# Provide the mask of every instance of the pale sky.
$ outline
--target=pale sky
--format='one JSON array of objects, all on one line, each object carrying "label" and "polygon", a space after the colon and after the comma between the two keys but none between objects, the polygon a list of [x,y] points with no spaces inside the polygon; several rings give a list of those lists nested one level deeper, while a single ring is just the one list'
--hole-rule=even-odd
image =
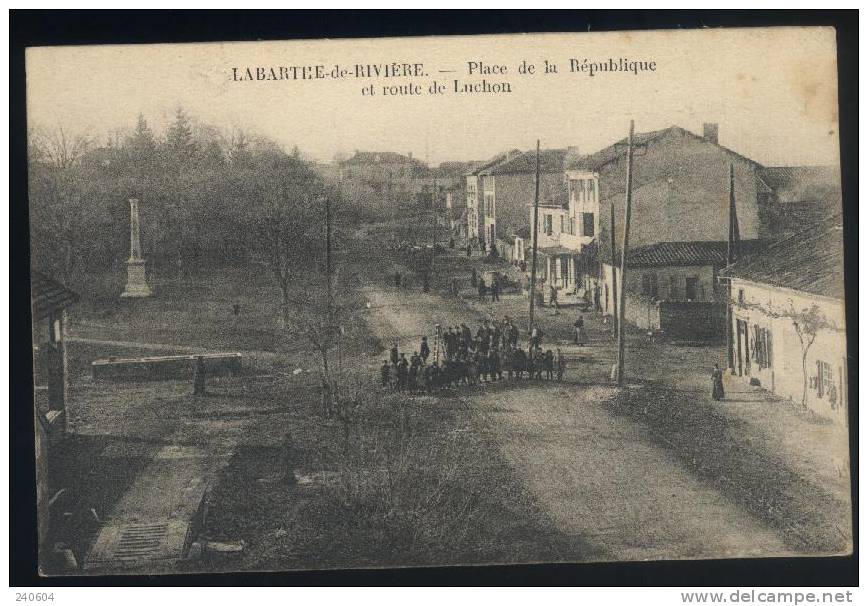
[{"label": "pale sky", "polygon": [[[676,124],[700,134],[703,121],[720,123],[720,143],[766,165],[838,164],[837,89],[834,30],[830,28],[758,29],[405,38],[352,40],[62,47],[29,49],[27,55],[28,124],[56,126],[101,137],[114,129],[131,129],[141,111],[155,130],[162,131],[179,105],[197,119],[223,129],[237,127],[271,137],[288,148],[295,144],[308,155],[327,162],[337,153],[358,150],[409,152],[434,165],[446,160],[484,159],[508,148],[532,149],[538,137],[543,147],[577,146],[582,153],[591,153],[625,136],[632,117],[639,133]],[[326,73],[336,67],[396,62],[422,63],[425,77],[257,82],[232,82],[232,68],[324,65]],[[475,81],[483,78],[466,74],[468,61],[507,66],[509,74],[483,76],[490,82],[510,82],[512,94],[382,96],[382,85],[418,83],[425,92],[435,79],[452,89],[452,80]],[[569,59],[598,61],[623,58],[656,62],[656,72],[602,74],[569,73]],[[533,77],[516,73],[522,59],[538,67]],[[558,65],[558,74],[540,75],[545,59]],[[361,95],[362,87],[373,83],[378,92],[372,97]]]}]

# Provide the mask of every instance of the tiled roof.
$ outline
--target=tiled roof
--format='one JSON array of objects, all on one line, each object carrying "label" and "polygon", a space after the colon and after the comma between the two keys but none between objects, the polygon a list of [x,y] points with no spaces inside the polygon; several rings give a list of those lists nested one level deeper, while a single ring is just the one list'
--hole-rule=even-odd
[{"label": "tiled roof", "polygon": [[[624,138],[609,146],[593,154],[578,157],[564,168],[568,170],[582,170],[595,171],[626,154],[628,146],[628,139]],[[633,138],[634,148],[644,146],[670,133],[675,132],[701,140],[705,140],[704,138],[678,126],[673,125],[665,129],[641,133],[635,133]],[[758,163],[718,144],[714,144],[724,151],[759,167]]]},{"label": "tiled roof", "polygon": [[499,153],[493,157],[466,173],[469,176],[482,174],[485,171],[522,154],[521,150],[515,149]]},{"label": "tiled roof", "polygon": [[838,214],[769,247],[763,251],[746,257],[721,271],[720,276],[738,278],[758,283],[771,285],[838,299],[844,299],[843,250],[843,229],[842,216]]},{"label": "tiled roof", "polygon": [[40,319],[46,317],[55,311],[62,309],[79,300],[79,295],[56,281],[37,271],[33,271],[31,275],[31,296],[33,319]]},{"label": "tiled roof", "polygon": [[[628,251],[628,267],[681,266],[697,266],[706,265],[725,266],[727,259],[727,241],[682,241],[680,242],[661,242],[649,245],[632,248]],[[750,254],[768,245],[766,241],[756,240],[746,240],[739,243],[739,250],[741,255]],[[610,262],[611,256],[610,248],[603,246],[602,255],[606,262]],[[620,263],[620,250],[616,250],[616,254]]]},{"label": "tiled roof", "polygon": [[[482,174],[498,175],[503,174],[519,174],[536,173],[536,150],[519,154],[515,157],[489,168],[482,170]],[[540,151],[539,166],[541,173],[557,173],[564,171],[564,161],[568,153],[568,149],[549,149]]]}]

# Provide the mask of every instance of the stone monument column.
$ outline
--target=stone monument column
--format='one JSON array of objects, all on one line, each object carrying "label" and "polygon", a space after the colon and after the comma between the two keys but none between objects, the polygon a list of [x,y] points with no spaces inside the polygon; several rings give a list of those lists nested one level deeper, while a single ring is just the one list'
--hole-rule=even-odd
[{"label": "stone monument column", "polygon": [[146,281],[145,268],[145,261],[141,255],[140,231],[138,205],[138,199],[130,198],[130,256],[127,262],[127,270],[128,274],[126,286],[120,297],[151,297],[152,292]]}]

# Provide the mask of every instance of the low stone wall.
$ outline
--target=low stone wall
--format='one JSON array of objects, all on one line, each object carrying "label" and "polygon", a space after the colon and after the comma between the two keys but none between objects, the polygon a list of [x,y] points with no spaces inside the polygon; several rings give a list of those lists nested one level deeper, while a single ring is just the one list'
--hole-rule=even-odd
[{"label": "low stone wall", "polygon": [[726,323],[726,308],[724,304],[713,302],[688,302],[666,301],[660,303],[659,311],[661,328],[665,339],[683,341],[719,341],[725,339]]},{"label": "low stone wall", "polygon": [[653,301],[627,293],[626,297],[625,314],[627,322],[643,330],[655,331],[663,339],[669,341],[693,341],[710,342],[725,339],[725,305],[717,302],[689,301]]},{"label": "low stone wall", "polygon": [[659,308],[660,302],[656,301],[652,301],[632,294],[628,291],[625,295],[626,301],[624,313],[627,322],[643,330],[659,331],[661,327],[660,320],[660,312]]},{"label": "low stone wall", "polygon": [[[91,365],[93,380],[140,381],[154,381],[174,379],[188,379],[192,377],[193,369],[197,355],[178,355],[176,356],[156,356],[141,358],[114,358],[95,360]],[[240,373],[242,368],[242,355],[237,353],[222,354],[203,354],[206,376],[222,376]]]}]

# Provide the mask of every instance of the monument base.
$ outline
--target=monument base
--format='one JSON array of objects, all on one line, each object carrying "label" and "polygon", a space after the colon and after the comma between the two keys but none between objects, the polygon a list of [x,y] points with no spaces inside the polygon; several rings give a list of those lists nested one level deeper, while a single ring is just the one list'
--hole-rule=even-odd
[{"label": "monument base", "polygon": [[145,272],[145,261],[130,259],[127,263],[128,277],[126,285],[121,297],[126,298],[142,298],[152,296],[152,292],[146,281]]}]

